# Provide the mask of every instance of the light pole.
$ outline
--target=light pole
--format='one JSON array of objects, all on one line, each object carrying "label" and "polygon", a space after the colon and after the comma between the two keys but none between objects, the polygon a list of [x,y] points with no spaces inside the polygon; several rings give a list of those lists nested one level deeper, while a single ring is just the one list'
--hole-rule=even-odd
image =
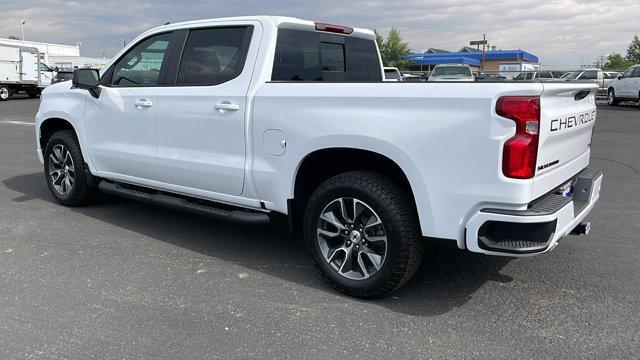
[{"label": "light pole", "polygon": [[25,40],[24,35],[24,25],[26,22],[25,20],[21,20],[20,25],[21,23],[21,39],[24,43]]}]

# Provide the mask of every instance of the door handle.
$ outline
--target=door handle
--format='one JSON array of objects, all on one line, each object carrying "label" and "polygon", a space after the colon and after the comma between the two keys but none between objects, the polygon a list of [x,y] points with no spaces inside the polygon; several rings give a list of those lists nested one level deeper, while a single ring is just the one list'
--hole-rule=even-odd
[{"label": "door handle", "polygon": [[240,107],[238,104],[234,104],[228,101],[224,101],[215,105],[215,109],[222,113],[229,111],[236,111],[240,109]]},{"label": "door handle", "polygon": [[134,102],[134,106],[140,109],[152,107],[152,105],[153,105],[151,101],[144,99],[140,99]]}]

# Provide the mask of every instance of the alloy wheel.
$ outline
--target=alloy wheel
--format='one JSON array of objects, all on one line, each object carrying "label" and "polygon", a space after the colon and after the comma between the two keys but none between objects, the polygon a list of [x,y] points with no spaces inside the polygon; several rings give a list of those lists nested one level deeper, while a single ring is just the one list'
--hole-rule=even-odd
[{"label": "alloy wheel", "polygon": [[371,207],[361,200],[354,198],[342,197],[332,201],[323,209],[317,222],[317,241],[324,258],[331,267],[340,275],[352,280],[363,280],[369,278],[379,271],[384,263],[387,251],[387,236],[382,220]]},{"label": "alloy wheel", "polygon": [[0,87],[0,99],[3,100],[7,100],[9,97],[9,90],[5,87]]},{"label": "alloy wheel", "polygon": [[608,94],[607,100],[609,105],[613,105],[613,104],[615,100],[615,95],[613,91],[614,90],[610,90]]},{"label": "alloy wheel", "polygon": [[75,183],[75,170],[73,160],[70,153],[61,143],[53,147],[48,160],[49,174],[54,189],[61,195],[66,195],[71,192]]}]

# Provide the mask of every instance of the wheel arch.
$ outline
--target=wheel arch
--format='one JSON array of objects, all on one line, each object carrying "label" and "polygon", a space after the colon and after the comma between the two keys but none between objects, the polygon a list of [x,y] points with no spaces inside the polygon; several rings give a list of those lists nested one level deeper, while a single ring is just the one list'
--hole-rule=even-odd
[{"label": "wheel arch", "polygon": [[38,139],[40,148],[44,150],[49,140],[54,133],[58,131],[65,130],[72,130],[77,138],[79,139],[78,133],[76,129],[71,122],[65,119],[58,117],[51,117],[42,121],[39,126],[39,137]]},{"label": "wheel arch", "polygon": [[300,159],[294,172],[291,191],[292,197],[288,205],[288,213],[292,224],[298,223],[301,210],[313,191],[319,184],[333,176],[344,172],[358,170],[379,172],[397,182],[406,189],[413,201],[413,205],[420,220],[422,233],[433,225],[433,218],[426,212],[418,209],[430,209],[425,182],[417,167],[405,153],[393,154],[375,149],[355,146],[335,146],[313,149]]}]

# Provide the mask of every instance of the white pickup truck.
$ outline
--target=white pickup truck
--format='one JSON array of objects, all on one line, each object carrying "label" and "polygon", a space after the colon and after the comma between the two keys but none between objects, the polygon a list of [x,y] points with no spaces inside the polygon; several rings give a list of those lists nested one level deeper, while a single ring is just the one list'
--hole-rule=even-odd
[{"label": "white pickup truck", "polygon": [[162,26],[142,34],[118,54],[100,73],[91,69],[76,70],[73,81],[52,85],[44,91],[36,121],[37,154],[44,165],[46,181],[57,202],[69,206],[85,205],[99,191],[241,222],[264,223],[275,213],[287,214],[292,228],[304,240],[318,272],[336,289],[358,297],[379,297],[394,291],[411,278],[421,261],[423,241],[435,238],[447,239],[468,251],[493,255],[526,256],[547,252],[568,234],[589,231],[583,220],[599,198],[602,173],[588,168],[592,133],[596,117],[595,84],[563,83],[418,83],[384,82],[382,66],[373,31],[281,17],[256,16],[195,21]]}]

